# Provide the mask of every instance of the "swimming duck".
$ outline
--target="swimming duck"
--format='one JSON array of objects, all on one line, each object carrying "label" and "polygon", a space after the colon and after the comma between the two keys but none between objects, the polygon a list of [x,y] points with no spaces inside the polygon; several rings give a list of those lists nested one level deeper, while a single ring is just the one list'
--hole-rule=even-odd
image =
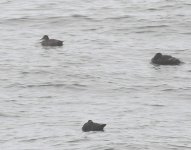
[{"label": "swimming duck", "polygon": [[44,35],[42,39],[40,40],[42,40],[41,45],[44,46],[62,46],[63,45],[63,41],[58,40],[54,39],[49,39],[48,35]]},{"label": "swimming duck", "polygon": [[160,65],[178,65],[182,62],[180,60],[176,58],[169,55],[162,55],[162,53],[156,53],[155,55],[151,60],[152,63]]},{"label": "swimming duck", "polygon": [[105,124],[101,124],[95,123],[91,120],[88,121],[88,122],[83,125],[82,129],[84,132],[93,131],[103,131],[103,128],[107,125]]}]

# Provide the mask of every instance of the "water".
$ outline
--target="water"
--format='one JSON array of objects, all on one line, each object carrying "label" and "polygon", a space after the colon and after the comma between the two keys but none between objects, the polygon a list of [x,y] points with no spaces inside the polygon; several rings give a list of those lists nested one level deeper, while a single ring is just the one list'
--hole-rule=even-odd
[{"label": "water", "polygon": [[[191,131],[190,127],[191,121],[191,58],[191,43],[191,17],[191,3],[187,0],[135,0],[110,0],[106,1],[98,0],[91,1],[87,0],[30,0],[26,1],[16,0],[1,0],[0,5],[0,92],[0,150],[7,150],[126,150],[191,150]],[[181,59],[185,64],[178,66],[154,66],[149,62],[156,52],[161,52]],[[38,40],[45,34],[57,39],[64,40],[64,46],[56,48],[42,48]],[[104,132],[94,132],[82,133],[81,126],[90,119],[107,125]]]}]

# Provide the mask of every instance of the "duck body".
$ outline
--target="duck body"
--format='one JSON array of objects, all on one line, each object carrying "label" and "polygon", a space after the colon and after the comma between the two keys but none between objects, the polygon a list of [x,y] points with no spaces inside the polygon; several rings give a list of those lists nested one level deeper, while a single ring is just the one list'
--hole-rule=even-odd
[{"label": "duck body", "polygon": [[63,41],[54,39],[48,39],[50,38],[46,35],[44,35],[42,39],[40,40],[42,40],[41,45],[44,46],[63,46]]},{"label": "duck body", "polygon": [[163,55],[160,53],[156,53],[155,55],[151,60],[151,61],[153,64],[162,65],[178,65],[182,62],[180,60],[176,58],[169,55]]},{"label": "duck body", "polygon": [[86,132],[93,131],[103,131],[103,130],[106,125],[107,124],[103,124],[95,123],[91,120],[88,121],[88,122],[83,125],[82,130],[82,131]]}]

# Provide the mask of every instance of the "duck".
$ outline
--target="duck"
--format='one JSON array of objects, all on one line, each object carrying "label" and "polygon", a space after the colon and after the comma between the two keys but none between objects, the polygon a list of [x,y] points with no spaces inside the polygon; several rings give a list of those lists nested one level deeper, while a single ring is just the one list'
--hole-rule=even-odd
[{"label": "duck", "polygon": [[49,39],[48,35],[44,35],[41,39],[42,40],[41,45],[44,46],[63,46],[63,41],[54,39]]},{"label": "duck", "polygon": [[107,124],[102,124],[96,123],[91,120],[87,120],[89,121],[83,125],[82,130],[82,131],[86,132],[93,131],[103,131],[103,130],[106,125]]},{"label": "duck", "polygon": [[151,60],[151,61],[153,64],[162,65],[178,65],[182,62],[177,58],[173,57],[169,55],[164,55],[161,53],[156,53],[155,55]]}]

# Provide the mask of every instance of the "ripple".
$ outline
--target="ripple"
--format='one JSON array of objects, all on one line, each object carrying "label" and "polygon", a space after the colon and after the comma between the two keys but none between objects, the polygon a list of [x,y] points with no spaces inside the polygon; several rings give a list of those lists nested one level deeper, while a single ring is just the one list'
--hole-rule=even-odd
[{"label": "ripple", "polygon": [[167,105],[157,104],[146,104],[144,105],[155,107],[165,107]]},{"label": "ripple", "polygon": [[36,84],[38,85],[33,84],[24,86],[27,87],[32,88],[37,87],[62,87],[67,85],[65,84],[60,84],[62,83],[57,84],[53,83],[45,83],[43,84]]},{"label": "ripple", "polygon": [[2,113],[0,113],[0,117],[13,118],[15,118],[16,116],[16,118],[21,116],[17,115],[14,115]]},{"label": "ripple", "polygon": [[149,26],[145,26],[137,27],[137,29],[149,29],[162,28],[166,28],[170,26],[166,25],[147,25]]},{"label": "ripple", "polygon": [[84,139],[75,139],[67,141],[67,142],[72,143],[81,142],[86,141],[90,141],[90,139],[86,138],[82,138]]},{"label": "ripple", "polygon": [[111,20],[115,20],[113,21],[118,20],[126,19],[129,18],[127,19],[134,17],[130,15],[123,15],[123,16],[109,17],[108,17],[104,19]]},{"label": "ripple", "polygon": [[172,144],[167,144],[170,146],[175,147],[173,148],[184,149],[191,149],[191,146],[180,145]]}]

